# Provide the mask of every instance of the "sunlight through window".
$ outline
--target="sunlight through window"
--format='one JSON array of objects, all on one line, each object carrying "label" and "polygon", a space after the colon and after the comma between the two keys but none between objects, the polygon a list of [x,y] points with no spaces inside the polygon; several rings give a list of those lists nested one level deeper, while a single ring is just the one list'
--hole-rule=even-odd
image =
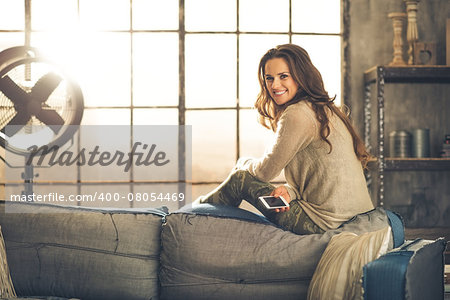
[{"label": "sunlight through window", "polygon": [[240,31],[257,32],[288,32],[289,28],[289,0],[280,0],[276,1],[270,0],[240,0],[239,13]]},{"label": "sunlight through window", "polygon": [[25,15],[24,2],[15,0],[0,0],[0,30],[23,30],[25,25]]},{"label": "sunlight through window", "polygon": [[[82,88],[85,106],[82,124],[134,124],[138,125],[177,124],[180,120],[193,127],[193,181],[210,183],[223,180],[239,156],[261,156],[271,132],[258,125],[253,106],[260,88],[257,77],[259,60],[266,51],[278,45],[292,42],[305,48],[323,77],[326,89],[331,96],[337,95],[336,104],[341,102],[341,2],[337,0],[280,0],[276,1],[262,0],[186,0],[182,1],[174,0],[32,0],[30,22],[30,43],[74,78]],[[0,51],[13,46],[25,45],[25,15],[24,0],[0,0]]]},{"label": "sunlight through window", "polygon": [[308,1],[310,0],[292,0],[292,29],[294,32],[311,33],[340,33],[340,24],[341,20],[340,15],[340,1],[320,0]]},{"label": "sunlight through window", "polygon": [[133,8],[133,30],[174,30],[178,29],[179,21],[179,0],[132,0]]},{"label": "sunlight through window", "polygon": [[186,36],[186,103],[188,107],[226,107],[235,106],[236,100],[236,35],[215,34],[207,35],[197,35],[191,34]]},{"label": "sunlight through window", "polygon": [[191,0],[185,2],[186,21],[185,25],[187,31],[236,31],[236,1],[222,0]]},{"label": "sunlight through window", "polygon": [[139,106],[150,106],[159,105],[164,106],[171,105],[175,106],[178,105],[178,90],[179,86],[178,73],[179,64],[178,61],[178,35],[175,33],[136,33],[133,38],[133,104]]},{"label": "sunlight through window", "polygon": [[115,1],[107,0],[78,0],[80,4],[80,19],[82,27],[91,30],[130,30],[130,0],[113,0]]},{"label": "sunlight through window", "polygon": [[78,5],[77,0],[35,0],[31,1],[33,14],[31,19],[32,23],[32,29],[35,30],[57,31],[66,33],[75,30],[78,26],[78,14],[77,7]]},{"label": "sunlight through window", "polygon": [[106,32],[86,32],[82,35],[77,36],[75,33],[71,38],[59,33],[45,32],[38,32],[33,34],[32,45],[42,50],[53,60],[62,63],[71,73],[78,82],[83,90],[85,106],[130,106],[130,37],[128,33]]}]

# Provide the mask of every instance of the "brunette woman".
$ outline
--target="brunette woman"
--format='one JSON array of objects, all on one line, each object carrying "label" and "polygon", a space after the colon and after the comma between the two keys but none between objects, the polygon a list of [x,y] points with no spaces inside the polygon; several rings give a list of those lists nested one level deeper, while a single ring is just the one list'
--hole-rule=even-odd
[{"label": "brunette woman", "polygon": [[[367,164],[369,155],[346,114],[334,104],[334,99],[329,96],[324,87],[322,76],[312,63],[307,52],[299,46],[292,44],[285,44],[269,50],[262,58],[259,65],[259,81],[261,89],[255,104],[262,125],[275,132],[276,139],[264,156],[258,159],[249,159],[241,158],[227,179],[217,189],[198,199],[194,203],[212,203],[237,206],[245,199],[257,208],[273,222],[288,230],[299,234],[322,233],[327,230],[334,229],[357,214],[373,209],[362,168]],[[283,196],[291,207],[268,211],[257,198],[264,195]],[[280,174],[283,169],[287,184],[276,187],[269,182]]]}]

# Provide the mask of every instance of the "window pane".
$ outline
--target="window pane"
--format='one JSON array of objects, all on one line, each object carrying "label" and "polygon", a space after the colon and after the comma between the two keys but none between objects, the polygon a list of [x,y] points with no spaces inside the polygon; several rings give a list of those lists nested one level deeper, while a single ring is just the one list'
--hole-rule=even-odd
[{"label": "window pane", "polygon": [[90,109],[88,108],[84,110],[83,118],[81,124],[84,125],[130,125],[130,109]]},{"label": "window pane", "polygon": [[134,125],[178,125],[178,109],[147,109],[135,108],[133,111],[133,121]]},{"label": "window pane", "polygon": [[168,30],[172,29],[174,30],[178,29],[179,17],[178,0],[166,0],[162,1],[158,0],[133,0],[133,29],[138,30]]},{"label": "window pane", "polygon": [[83,27],[89,30],[130,30],[130,0],[94,0],[96,1],[88,0],[79,0],[80,12],[80,19]]},{"label": "window pane", "polygon": [[8,48],[16,46],[20,46],[24,45],[24,39],[25,41],[24,33],[8,32],[1,32],[0,35],[0,51],[6,50]]},{"label": "window pane", "polygon": [[280,44],[288,43],[289,39],[288,35],[272,35],[250,34],[240,35],[239,62],[239,96],[240,106],[249,107],[253,107],[260,89],[257,76],[259,63],[262,56],[270,49]]},{"label": "window pane", "polygon": [[240,110],[240,157],[254,157],[258,158],[263,156],[265,150],[270,144],[271,139],[275,136],[272,130],[267,129],[260,124],[257,119],[259,113],[254,109],[248,109]]},{"label": "window pane", "polygon": [[235,164],[236,160],[236,111],[190,111],[186,112],[186,124],[192,125],[192,181],[220,181],[225,179]]},{"label": "window pane", "polygon": [[297,44],[304,48],[308,52],[313,63],[321,74],[325,84],[325,88],[331,97],[336,96],[335,104],[340,105],[341,101],[341,55],[340,36],[329,36],[293,35],[293,43]]},{"label": "window pane", "polygon": [[[80,151],[79,136],[79,130],[77,130],[64,145],[60,145],[57,151],[46,154],[35,158],[34,172],[39,175],[36,179],[43,182],[54,181],[71,181],[73,185],[77,179],[77,170],[78,166],[75,164],[65,164],[61,165],[60,163],[50,164],[51,161],[58,162],[64,161],[68,156],[64,155],[65,151],[71,152],[74,158]],[[8,168],[7,178],[14,178]],[[31,138],[33,140],[41,140],[38,135]],[[33,126],[35,130],[43,129],[42,132],[46,129]],[[45,185],[41,187],[46,187],[51,190],[51,186]],[[8,162],[12,155],[7,154]],[[16,174],[16,178],[20,178],[22,177]],[[74,126],[75,130],[80,127]],[[49,140],[55,141],[51,137]],[[18,168],[23,173],[23,169]],[[38,162],[42,159],[42,163]],[[59,185],[55,185],[56,188]],[[56,156],[52,155],[56,154]]]},{"label": "window pane", "polygon": [[25,12],[24,1],[12,0],[0,0],[0,29],[5,30],[25,30]]},{"label": "window pane", "polygon": [[[177,125],[164,125],[146,126],[133,126],[133,147],[135,147],[136,156],[136,162],[142,161],[140,163],[136,163],[133,167],[134,180],[145,181],[149,180],[156,181],[171,181],[175,183],[180,179],[180,166],[182,163],[185,167],[185,179],[191,180],[191,126],[181,127]],[[179,148],[181,133],[184,128],[185,136],[185,149]],[[159,157],[160,162],[164,161],[166,164],[158,165],[151,163],[152,160]],[[179,154],[185,154],[181,158]],[[166,191],[155,191],[153,192],[164,192]],[[184,150],[184,153],[179,152]]]},{"label": "window pane", "polygon": [[328,33],[340,33],[340,0],[317,0],[313,1],[305,0],[292,0],[292,30],[295,32]]},{"label": "window pane", "polygon": [[60,33],[38,32],[32,35],[32,45],[41,49],[50,59],[63,65],[79,84],[82,89],[86,106],[130,106],[130,33],[92,33],[86,32],[70,38],[66,35]]},{"label": "window pane", "polygon": [[245,31],[278,32],[288,32],[289,28],[289,0],[280,0],[276,1],[268,0],[261,0],[257,1],[253,0],[240,0],[239,5],[239,27],[240,31]]},{"label": "window pane", "polygon": [[55,30],[59,31],[76,28],[78,20],[78,6],[76,0],[67,0],[63,1],[59,0],[32,0],[32,30]]},{"label": "window pane", "polygon": [[[76,57],[82,54],[77,52],[75,49],[79,47],[78,43],[77,36],[72,36],[64,32],[56,31],[51,32],[32,32],[31,37],[31,46],[39,49],[39,52],[54,63],[64,67],[69,73],[76,73],[75,66],[80,69],[80,66],[75,63],[80,60]],[[74,76],[77,74],[71,74]]]},{"label": "window pane", "polygon": [[178,34],[174,33],[136,33],[133,37],[133,73],[134,71],[133,82],[134,87],[133,94],[133,104],[139,106],[162,105],[178,105],[178,90],[179,86],[178,65]]},{"label": "window pane", "polygon": [[85,98],[85,104],[88,106],[130,106],[130,38],[129,34],[123,33],[100,33],[91,39],[96,43],[86,43],[84,51],[79,58],[83,58],[83,70],[81,70],[81,84]]},{"label": "window pane", "polygon": [[187,31],[236,31],[236,1],[224,0],[186,0],[185,5],[185,27]]},{"label": "window pane", "polygon": [[[85,163],[80,166],[80,174],[81,180],[93,180],[106,182],[111,181],[126,181],[130,179],[130,171],[125,172],[123,169],[127,167],[118,163],[118,158],[114,162],[112,159],[118,151],[119,151],[125,154],[130,153],[131,149],[130,140],[131,142],[131,130],[130,126],[117,126],[116,124],[108,126],[86,126],[80,127],[80,146],[89,154],[89,161],[94,157],[93,163]],[[99,159],[106,152],[110,152],[111,163],[96,163],[95,158]],[[91,156],[96,149],[99,154]]]},{"label": "window pane", "polygon": [[198,35],[186,35],[186,106],[191,107],[227,107],[236,105],[236,35],[232,34]]}]

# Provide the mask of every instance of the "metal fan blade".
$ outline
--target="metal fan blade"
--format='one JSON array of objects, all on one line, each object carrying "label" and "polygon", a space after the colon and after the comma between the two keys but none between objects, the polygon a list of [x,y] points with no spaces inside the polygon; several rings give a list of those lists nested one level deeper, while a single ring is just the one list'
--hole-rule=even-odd
[{"label": "metal fan blade", "polygon": [[4,76],[3,78],[0,78],[0,91],[13,102],[16,106],[19,105],[24,105],[27,101],[29,97],[28,93],[26,92],[21,88],[8,76]]},{"label": "metal fan blade", "polygon": [[55,89],[56,89],[62,80],[62,78],[58,75],[54,73],[47,73],[47,74],[40,78],[33,87],[31,91],[32,99],[39,102],[44,103]]},{"label": "metal fan blade", "polygon": [[40,112],[35,115],[36,117],[37,118],[51,128],[52,131],[56,134],[57,134],[65,122],[63,118],[54,110],[43,108]]},{"label": "metal fan blade", "polygon": [[26,125],[26,123],[30,120],[31,116],[28,112],[22,111],[18,111],[17,113],[6,126],[2,129],[8,137],[10,137],[17,133],[21,128]]}]

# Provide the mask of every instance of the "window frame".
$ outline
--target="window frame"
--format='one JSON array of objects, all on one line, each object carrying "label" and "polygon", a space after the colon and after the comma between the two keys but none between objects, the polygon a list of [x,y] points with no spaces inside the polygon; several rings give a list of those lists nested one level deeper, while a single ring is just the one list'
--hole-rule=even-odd
[{"label": "window frame", "polygon": [[[348,40],[349,34],[349,0],[340,0],[341,12],[340,16],[341,24],[340,33],[326,33],[294,32],[292,29],[292,0],[289,0],[289,27],[287,32],[241,31],[239,21],[240,0],[236,0],[236,31],[187,31],[185,27],[185,0],[178,0],[179,18],[178,29],[162,30],[138,30],[133,28],[133,0],[129,0],[130,6],[130,24],[129,31],[124,31],[130,33],[130,82],[131,86],[130,95],[130,105],[117,107],[111,106],[86,106],[85,110],[98,109],[129,109],[130,113],[130,125],[133,125],[134,119],[134,111],[140,109],[160,109],[169,108],[178,110],[178,125],[186,125],[186,112],[193,111],[232,110],[236,112],[236,146],[235,150],[236,156],[236,161],[240,156],[241,141],[240,132],[241,124],[240,115],[240,111],[254,108],[241,105],[239,97],[240,87],[239,61],[240,51],[240,36],[246,34],[287,35],[291,44],[292,37],[296,35],[331,36],[339,36],[341,47],[341,62],[344,61],[347,63],[341,63],[341,95],[342,103],[348,103],[347,97],[350,93],[350,85],[348,75],[350,68],[350,64],[348,60],[349,54]],[[186,45],[186,36],[191,34],[231,34],[236,35],[236,98],[235,105],[230,107],[186,107],[186,59],[185,55]],[[168,33],[166,32],[178,33],[178,104],[166,106],[160,105],[134,105],[133,90],[133,65],[134,61],[133,52],[133,39],[135,33]],[[31,0],[25,0],[25,26],[24,30],[0,30],[0,32],[23,32],[25,36],[24,44],[29,46],[31,34],[35,31],[31,27],[32,9],[31,4]],[[185,144],[186,146],[185,135],[181,134],[179,141],[179,161],[184,161],[186,153]],[[180,185],[180,189],[183,189],[182,184],[187,182],[186,177],[186,169],[184,165],[180,163],[179,167],[180,173],[179,179]],[[221,181],[192,181],[188,183],[194,185],[217,184]],[[77,0],[78,9],[77,13],[79,19],[80,13],[80,0]],[[104,32],[124,32],[123,30],[107,30]],[[130,184],[133,180],[133,175],[130,171]],[[186,203],[179,203],[180,207]]]}]

